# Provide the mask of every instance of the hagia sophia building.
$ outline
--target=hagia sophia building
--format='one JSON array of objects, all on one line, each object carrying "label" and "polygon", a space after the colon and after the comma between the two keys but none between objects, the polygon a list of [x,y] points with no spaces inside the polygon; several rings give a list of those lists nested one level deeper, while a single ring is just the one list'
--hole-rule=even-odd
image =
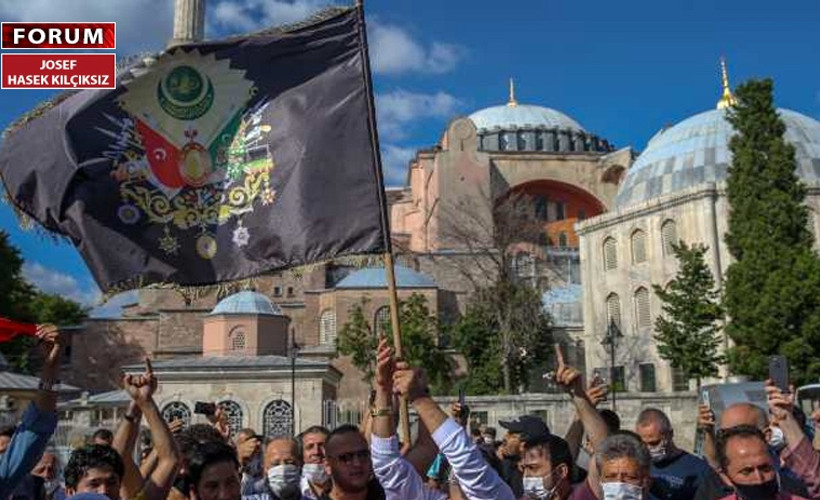
[{"label": "hagia sophia building", "polygon": [[[400,298],[423,294],[432,313],[449,322],[462,312],[475,283],[464,269],[481,274],[480,255],[492,240],[491,230],[482,244],[467,243],[457,229],[495,229],[493,211],[499,201],[520,193],[532,201],[541,230],[538,236],[495,251],[511,251],[514,275],[543,293],[543,307],[552,314],[556,338],[563,344],[569,361],[589,375],[597,371],[608,374],[627,392],[665,399],[690,390],[689,383],[658,356],[652,327],[662,308],[651,287],[672,280],[677,269],[670,245],[679,240],[708,245],[707,262],[719,284],[731,260],[722,236],[727,232],[726,176],[731,154],[727,145],[733,129],[724,117],[732,98],[724,65],[723,92],[717,104],[704,102],[703,112],[657,131],[642,152],[608,142],[604,131],[588,131],[579,122],[555,109],[516,101],[512,84],[508,101],[451,120],[436,146],[418,151],[408,165],[405,186],[388,190],[392,235],[399,261],[397,272]],[[119,319],[92,319],[71,332],[63,380],[90,393],[62,407],[66,418],[85,418],[90,426],[111,416],[120,403],[116,391],[121,365],[136,371],[143,356],[152,356],[163,387],[157,399],[166,415],[191,419],[195,401],[217,401],[225,405],[236,428],[250,426],[268,434],[319,423],[334,424],[341,415],[360,415],[370,390],[348,358],[336,354],[335,339],[353,304],[362,303],[375,331],[385,327],[389,317],[385,273],[378,258],[344,260],[259,276],[246,285],[185,293],[167,289],[143,289]],[[799,175],[807,186],[815,234],[820,228],[820,122],[795,111],[780,109],[788,141],[795,146]],[[612,322],[620,333],[612,372],[609,349],[602,343]],[[534,383],[529,392],[548,392],[550,388]],[[291,360],[293,342],[299,346],[298,355]]]}]

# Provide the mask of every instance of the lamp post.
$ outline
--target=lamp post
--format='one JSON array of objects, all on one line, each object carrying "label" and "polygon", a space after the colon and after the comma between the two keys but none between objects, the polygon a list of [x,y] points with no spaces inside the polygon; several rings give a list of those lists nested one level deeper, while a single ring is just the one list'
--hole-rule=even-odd
[{"label": "lamp post", "polygon": [[296,362],[299,352],[299,347],[295,339],[295,329],[291,329],[291,340],[288,352],[291,362],[291,435],[296,437],[295,428],[295,394],[296,390],[295,386],[296,376]]},{"label": "lamp post", "polygon": [[617,324],[615,323],[614,318],[611,318],[604,338],[601,343],[602,346],[609,349],[610,361],[610,382],[612,385],[612,410],[616,412],[616,398],[617,390],[615,386],[616,349],[618,340],[623,336]]}]

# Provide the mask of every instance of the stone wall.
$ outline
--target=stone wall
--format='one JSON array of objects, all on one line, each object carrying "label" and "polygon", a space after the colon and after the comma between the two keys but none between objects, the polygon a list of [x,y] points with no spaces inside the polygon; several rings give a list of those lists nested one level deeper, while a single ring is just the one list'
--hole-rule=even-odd
[{"label": "stone wall", "polygon": [[[502,420],[511,420],[523,415],[532,414],[543,418],[553,433],[563,437],[576,415],[575,409],[568,397],[563,394],[525,394],[513,396],[483,396],[467,397],[466,401],[471,410],[473,420],[495,427],[500,440],[504,433],[498,422]],[[688,392],[671,395],[658,393],[647,394],[631,393],[617,393],[616,411],[621,418],[623,429],[634,430],[637,417],[642,410],[649,407],[659,409],[668,415],[674,427],[676,444],[684,449],[692,450],[694,446],[697,414],[697,399],[694,392]],[[436,398],[446,411],[457,398]],[[611,395],[610,400],[602,404],[602,408],[611,408]]]}]

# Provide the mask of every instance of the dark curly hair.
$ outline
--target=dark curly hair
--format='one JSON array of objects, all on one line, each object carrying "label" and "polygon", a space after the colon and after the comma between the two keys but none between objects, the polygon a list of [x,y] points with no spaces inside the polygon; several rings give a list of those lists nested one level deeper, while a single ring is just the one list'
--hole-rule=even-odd
[{"label": "dark curly hair", "polygon": [[186,458],[192,451],[196,445],[211,442],[225,443],[224,437],[213,426],[206,424],[194,424],[185,429],[176,436],[176,440],[182,455]]},{"label": "dark curly hair", "polygon": [[111,469],[121,480],[124,475],[124,465],[121,457],[116,450],[109,446],[105,445],[96,445],[92,444],[77,449],[73,451],[67,464],[64,471],[64,475],[65,483],[67,488],[76,489],[79,483],[88,471],[95,468],[100,469]]},{"label": "dark curly hair", "polygon": [[[233,464],[238,472],[240,467],[235,450],[230,446],[223,442],[209,441],[195,445],[188,453],[188,476],[190,483],[196,487],[200,480],[206,468],[214,464],[227,462]],[[189,492],[183,492],[187,495]]]}]

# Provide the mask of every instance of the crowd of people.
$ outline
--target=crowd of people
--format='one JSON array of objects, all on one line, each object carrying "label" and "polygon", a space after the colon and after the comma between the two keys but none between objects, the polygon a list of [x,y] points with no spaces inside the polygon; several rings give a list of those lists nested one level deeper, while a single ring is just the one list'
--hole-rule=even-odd
[{"label": "crowd of people", "polygon": [[[745,402],[724,409],[717,420],[708,406],[699,407],[699,427],[704,437],[701,457],[677,447],[671,419],[659,409],[645,408],[638,414],[634,430],[623,429],[618,414],[597,407],[606,396],[606,387],[597,378],[586,387],[579,371],[565,363],[559,348],[553,380],[571,399],[576,412],[565,437],[554,435],[542,419],[528,414],[499,424],[507,431],[499,442],[495,428],[470,426],[469,407],[454,403],[446,412],[430,395],[424,371],[395,358],[386,340],[380,338],[371,412],[360,426],[344,425],[331,430],[313,425],[297,436],[261,436],[253,429],[243,429],[234,435],[218,411],[208,424],[184,425],[181,421],[165,422],[153,398],[158,383],[148,359],[143,374],[123,376],[122,385],[132,400],[116,431],[102,429],[94,433],[87,444],[73,451],[64,467],[49,444],[57,424],[55,387],[58,382],[59,332],[45,325],[36,334],[46,350],[38,394],[16,427],[0,431],[0,500],[348,500],[470,500],[789,500],[820,499],[820,452],[816,451],[812,431],[789,393],[767,382],[768,409]],[[401,443],[396,428],[399,398],[406,398],[420,421],[414,442]]]}]

